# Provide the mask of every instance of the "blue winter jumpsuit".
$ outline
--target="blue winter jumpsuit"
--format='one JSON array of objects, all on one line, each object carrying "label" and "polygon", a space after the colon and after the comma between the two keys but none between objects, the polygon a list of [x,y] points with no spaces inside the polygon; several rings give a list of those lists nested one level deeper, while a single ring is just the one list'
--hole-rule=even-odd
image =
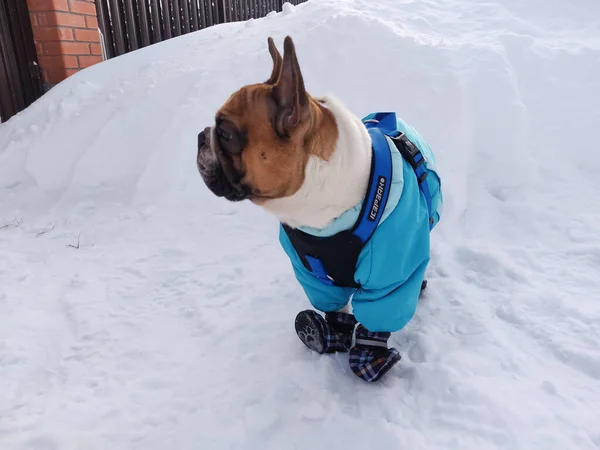
[{"label": "blue winter jumpsuit", "polygon": [[[392,182],[387,203],[379,224],[374,233],[361,250],[353,280],[362,286],[358,289],[323,284],[304,266],[284,230],[280,228],[280,243],[290,259],[296,276],[313,306],[323,312],[334,311],[343,308],[350,300],[356,320],[372,332],[393,332],[402,329],[414,315],[426,269],[430,259],[430,218],[424,194],[419,187],[413,168],[406,162],[390,139],[386,137],[392,157]],[[430,147],[416,130],[402,120],[396,119],[397,130],[404,132],[407,138],[418,147],[424,157],[428,174],[427,179],[432,200],[433,226],[439,221],[443,204],[440,179],[435,166],[435,158]],[[343,230],[352,228],[359,216],[362,206],[362,201],[353,208],[345,212],[324,229],[299,228],[306,233],[318,236],[330,236]]]}]

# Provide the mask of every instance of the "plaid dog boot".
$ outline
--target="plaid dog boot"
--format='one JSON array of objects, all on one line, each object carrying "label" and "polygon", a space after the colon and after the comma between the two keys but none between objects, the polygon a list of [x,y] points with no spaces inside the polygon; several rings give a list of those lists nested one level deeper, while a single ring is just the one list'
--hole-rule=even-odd
[{"label": "plaid dog boot", "polygon": [[303,343],[310,349],[320,354],[327,353],[342,352],[346,352],[350,349],[354,328],[357,322],[352,314],[337,312],[330,312],[326,313],[325,319],[315,311],[310,310],[306,310],[299,313],[295,320],[295,328],[298,336]]},{"label": "plaid dog boot", "polygon": [[357,326],[355,340],[355,345],[350,349],[349,362],[352,371],[360,378],[371,383],[377,381],[395,365],[401,358],[399,352],[394,348],[388,349],[387,342],[391,334],[388,332],[370,332],[361,325]]}]

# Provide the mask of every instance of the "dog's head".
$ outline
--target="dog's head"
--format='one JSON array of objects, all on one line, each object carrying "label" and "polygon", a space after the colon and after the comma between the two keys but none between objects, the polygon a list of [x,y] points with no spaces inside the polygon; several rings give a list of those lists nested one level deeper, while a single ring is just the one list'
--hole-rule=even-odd
[{"label": "dog's head", "polygon": [[272,39],[268,38],[268,46],[273,62],[271,77],[264,83],[245,86],[235,92],[217,112],[214,126],[205,128],[198,136],[197,166],[206,185],[214,194],[232,201],[250,200],[261,205],[271,200],[291,196],[303,185],[306,164],[310,155],[316,155],[326,160],[333,151],[337,137],[337,128],[333,116],[306,92],[293,41],[287,36],[284,42],[284,54],[282,58]]}]

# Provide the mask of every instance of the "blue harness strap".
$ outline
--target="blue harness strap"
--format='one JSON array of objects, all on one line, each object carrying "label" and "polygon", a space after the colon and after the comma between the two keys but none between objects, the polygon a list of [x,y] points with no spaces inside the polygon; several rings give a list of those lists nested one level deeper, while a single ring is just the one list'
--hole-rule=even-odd
[{"label": "blue harness strap", "polygon": [[405,134],[397,130],[396,114],[392,112],[381,112],[372,114],[363,119],[363,122],[369,130],[378,129],[392,140],[403,157],[411,166],[415,173],[420,188],[425,198],[428,210],[429,218],[429,226],[431,231],[435,222],[432,204],[432,197],[427,180],[428,172],[426,168],[424,156],[417,146],[408,139]]},{"label": "blue harness strap", "polygon": [[305,257],[310,268],[312,274],[317,278],[324,284],[329,285],[333,285],[335,284],[332,277],[328,273],[320,259],[314,256],[306,255]]},{"label": "blue harness strap", "polygon": [[[306,267],[325,285],[337,285],[341,278],[346,280],[346,286],[353,284],[358,287],[349,271],[353,260],[357,258],[362,248],[374,233],[383,215],[389,195],[392,181],[392,157],[386,136],[392,140],[403,157],[413,168],[420,188],[424,195],[428,207],[430,229],[433,228],[432,198],[427,180],[428,173],[423,154],[398,128],[395,113],[383,113],[373,113],[362,120],[368,131],[372,144],[372,158],[370,178],[365,199],[357,221],[352,229],[343,231],[332,237],[326,238],[317,238],[304,235],[298,231],[287,229],[288,236],[298,244],[296,250],[300,252]],[[311,244],[316,240],[318,248],[322,248],[320,239],[335,240],[337,260],[332,260]],[[337,273],[337,280],[327,271],[327,263],[330,272]],[[308,242],[309,247],[301,247]],[[339,268],[343,269],[340,277]],[[344,254],[342,250],[349,250]]]},{"label": "blue harness strap", "polygon": [[[391,186],[392,176],[392,159],[385,136],[379,128],[372,128],[368,130],[372,141],[372,159],[370,179],[364,203],[358,219],[350,233],[361,241],[361,247],[368,241],[376,229],[384,212]],[[305,255],[305,259],[309,266],[311,273],[326,285],[335,285],[334,279],[327,271],[322,261],[315,256]]]},{"label": "blue harness strap", "polygon": [[363,243],[367,242],[374,232],[380,221],[384,211],[390,191],[392,176],[392,161],[387,142],[385,137],[379,128],[369,128],[369,133],[371,138],[373,154],[370,181],[364,204],[358,219],[352,231]]}]

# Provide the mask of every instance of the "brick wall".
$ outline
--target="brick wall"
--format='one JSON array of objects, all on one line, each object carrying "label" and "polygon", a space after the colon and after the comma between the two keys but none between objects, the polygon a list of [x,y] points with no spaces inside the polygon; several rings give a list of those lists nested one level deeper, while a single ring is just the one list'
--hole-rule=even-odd
[{"label": "brick wall", "polygon": [[99,31],[94,0],[27,0],[39,62],[44,83],[51,86],[61,81],[80,70],[102,61]]}]

